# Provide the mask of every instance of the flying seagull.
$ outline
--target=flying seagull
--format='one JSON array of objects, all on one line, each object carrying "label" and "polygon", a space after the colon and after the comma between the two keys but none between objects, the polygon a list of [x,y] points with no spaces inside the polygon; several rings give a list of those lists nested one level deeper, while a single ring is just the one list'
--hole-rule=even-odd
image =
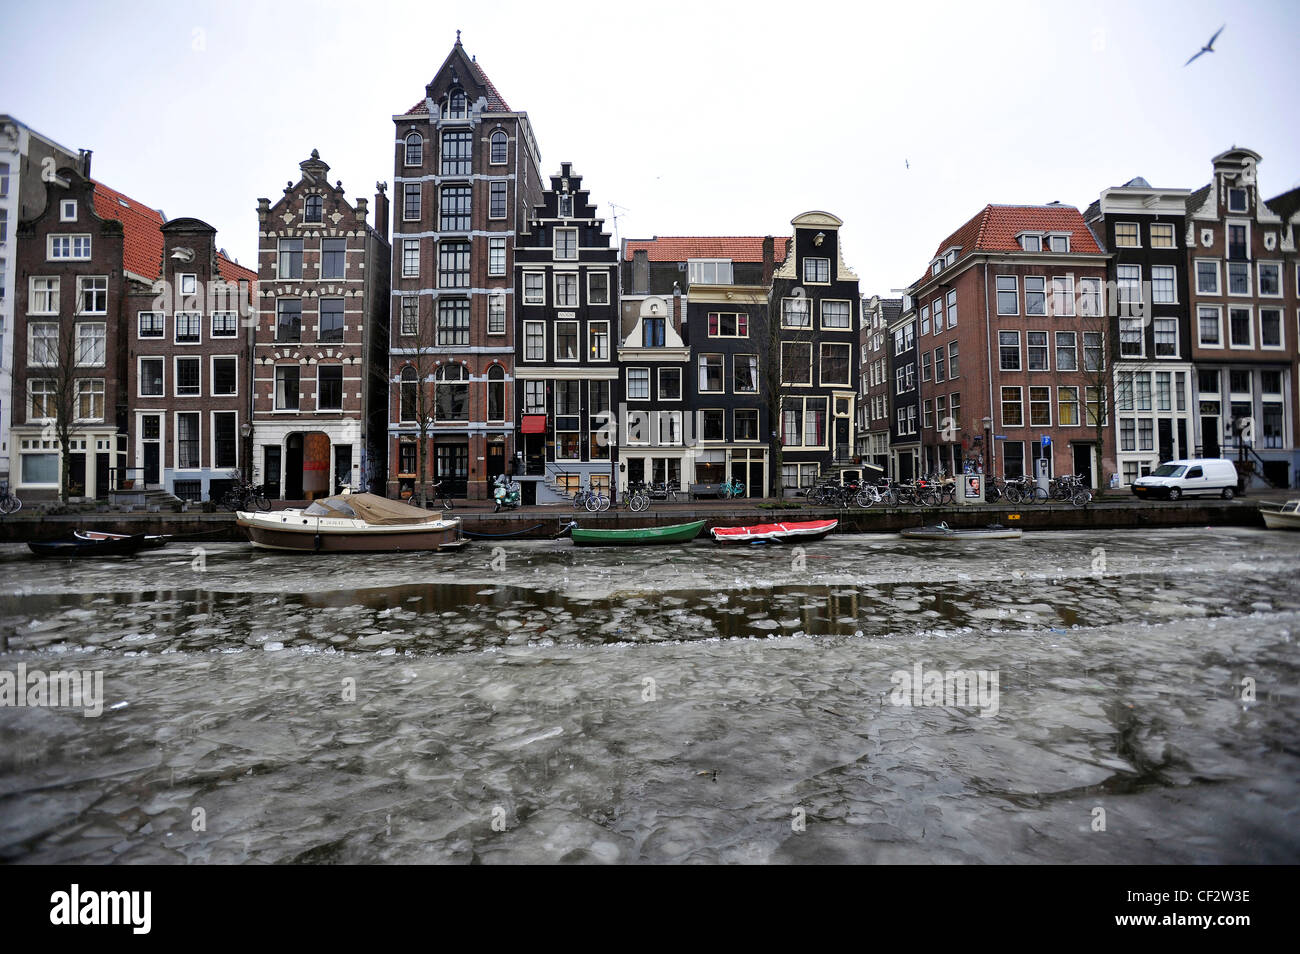
[{"label": "flying seagull", "polygon": [[1204,47],[1189,59],[1183,66],[1189,65],[1196,59],[1206,53],[1214,53],[1213,44],[1224,28],[1225,24],[1219,28]]}]

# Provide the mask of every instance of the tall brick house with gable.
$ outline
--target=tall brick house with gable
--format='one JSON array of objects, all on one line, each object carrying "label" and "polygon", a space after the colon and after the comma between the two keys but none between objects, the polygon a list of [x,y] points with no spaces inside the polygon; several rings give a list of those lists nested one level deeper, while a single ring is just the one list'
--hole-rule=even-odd
[{"label": "tall brick house with gable", "polygon": [[1247,486],[1262,486],[1259,477],[1276,486],[1293,486],[1300,459],[1296,441],[1295,410],[1297,337],[1300,333],[1300,316],[1296,304],[1296,238],[1292,221],[1294,210],[1283,195],[1266,202],[1258,184],[1260,155],[1248,149],[1235,147],[1213,158],[1213,181],[1190,194],[1186,201],[1186,242],[1193,331],[1191,345],[1196,371],[1196,442],[1203,456],[1222,456],[1235,460]]},{"label": "tall brick house with gable", "polygon": [[390,250],[387,240],[388,201],[382,186],[376,197],[375,227],[367,223],[368,201],[363,196],[349,204],[340,181],[330,185],[328,166],[315,150],[300,164],[301,178],[288,184],[279,202],[259,198],[259,316],[253,340],[253,468],[271,496],[291,500],[312,499],[334,493],[345,486],[353,490],[382,490],[385,470],[384,411],[387,405],[387,328]]},{"label": "tall brick house with gable", "polygon": [[[939,244],[925,274],[907,290],[917,311],[916,339],[920,364],[922,470],[960,473],[968,462],[1009,477],[1035,473],[1036,461],[1045,458],[1050,475],[1082,473],[1095,488],[1116,472],[1114,432],[1106,412],[1112,366],[1106,293],[1107,257],[1076,208],[1055,203],[1042,206],[988,205]],[[1101,460],[1097,460],[1098,416],[1103,420]]]},{"label": "tall brick house with gable", "polygon": [[[249,324],[256,273],[229,260],[218,248],[216,229],[197,218],[177,218],[159,226],[148,219],[148,211],[137,207],[126,229],[128,254],[146,254],[157,271],[153,285],[132,284],[122,324],[126,352],[124,393],[128,403],[126,480],[132,480],[131,490],[165,489],[183,501],[219,500],[232,484],[231,472],[245,466],[246,449],[240,435],[248,422]],[[111,199],[122,209],[122,196]]]},{"label": "tall brick house with gable", "polygon": [[405,113],[393,116],[396,134],[388,420],[389,462],[388,494],[407,496],[415,490],[423,454],[425,481],[443,480],[445,492],[474,499],[490,498],[490,480],[523,449],[516,438],[513,409],[501,421],[490,396],[503,385],[507,395],[515,392],[514,245],[542,197],[540,156],[527,114],[512,110],[475,60],[462,47],[459,36],[420,100]]}]

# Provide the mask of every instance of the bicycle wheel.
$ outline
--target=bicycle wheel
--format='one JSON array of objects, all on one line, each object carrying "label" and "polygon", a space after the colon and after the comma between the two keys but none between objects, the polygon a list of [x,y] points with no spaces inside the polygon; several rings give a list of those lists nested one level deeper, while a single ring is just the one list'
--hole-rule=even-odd
[{"label": "bicycle wheel", "polygon": [[7,515],[16,512],[17,508],[14,503],[18,498],[8,497],[0,498],[0,514]]},{"label": "bicycle wheel", "polygon": [[648,509],[649,505],[649,500],[647,496],[636,494],[630,498],[629,507],[634,512],[642,512]]},{"label": "bicycle wheel", "polygon": [[1016,486],[1009,484],[1005,487],[1004,496],[1008,503],[1015,505],[1021,503],[1021,494],[1020,489]]},{"label": "bicycle wheel", "polygon": [[598,512],[600,508],[599,501],[594,494],[584,498],[583,504],[586,510],[593,513]]},{"label": "bicycle wheel", "polygon": [[609,496],[602,493],[597,496],[597,502],[599,511],[603,512],[609,510],[611,504],[611,500]]},{"label": "bicycle wheel", "polygon": [[252,500],[258,510],[265,512],[271,509],[270,501],[265,494],[259,491]]},{"label": "bicycle wheel", "polygon": [[442,500],[442,506],[445,511],[449,511],[454,509],[454,504],[451,498],[444,497]]},{"label": "bicycle wheel", "polygon": [[1049,496],[1048,491],[1040,487],[1036,486],[1033,489],[1033,503],[1039,503],[1049,501]]},{"label": "bicycle wheel", "polygon": [[1082,489],[1075,493],[1072,499],[1072,503],[1076,506],[1085,506],[1090,503],[1092,499],[1092,495],[1090,491],[1086,489]]},{"label": "bicycle wheel", "polygon": [[869,509],[875,501],[875,497],[867,491],[861,491],[854,497],[854,502],[860,509]]}]

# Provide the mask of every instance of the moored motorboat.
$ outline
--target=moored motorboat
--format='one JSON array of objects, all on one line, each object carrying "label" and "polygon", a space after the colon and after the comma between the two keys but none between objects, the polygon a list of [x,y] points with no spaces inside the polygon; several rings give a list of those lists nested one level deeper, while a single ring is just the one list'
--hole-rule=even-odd
[{"label": "moored motorboat", "polygon": [[237,511],[237,524],[244,530],[253,546],[268,549],[308,552],[364,552],[429,551],[459,548],[465,543],[459,518],[444,518],[442,511],[430,511],[368,493],[338,495],[315,501],[305,508],[262,512]]},{"label": "moored motorboat", "polygon": [[983,528],[953,529],[944,522],[934,526],[926,526],[901,530],[899,534],[905,538],[936,541],[961,541],[966,542],[992,540],[1021,539],[1022,531],[1017,528],[1008,528],[997,525],[991,525]]},{"label": "moored motorboat", "polygon": [[132,555],[144,549],[155,549],[165,546],[168,537],[161,535],[136,534],[132,535],[110,533],[101,531],[91,531],[75,530],[71,536],[50,540],[29,542],[28,547],[37,557],[74,558],[126,555]]},{"label": "moored motorboat", "polygon": [[837,519],[814,521],[778,523],[738,527],[716,527],[709,530],[715,542],[722,544],[734,543],[789,542],[799,543],[820,540],[833,531],[839,523]]},{"label": "moored motorboat", "polygon": [[574,525],[569,533],[576,545],[645,545],[683,543],[692,541],[699,535],[707,521],[699,520],[690,523],[666,526],[624,529],[585,529]]},{"label": "moored motorboat", "polygon": [[1260,507],[1260,513],[1268,529],[1279,529],[1300,530],[1300,499],[1287,501],[1279,509]]}]

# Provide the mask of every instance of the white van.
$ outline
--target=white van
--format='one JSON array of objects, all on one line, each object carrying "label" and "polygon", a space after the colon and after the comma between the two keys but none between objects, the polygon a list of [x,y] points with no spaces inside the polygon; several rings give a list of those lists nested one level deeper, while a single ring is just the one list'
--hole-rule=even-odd
[{"label": "white van", "polygon": [[1225,500],[1232,499],[1236,492],[1238,477],[1234,464],[1229,460],[1200,458],[1168,461],[1163,463],[1149,474],[1136,480],[1132,486],[1133,495],[1141,498],[1152,497],[1166,497],[1171,500],[1177,500],[1184,496],[1214,494],[1221,495]]}]

